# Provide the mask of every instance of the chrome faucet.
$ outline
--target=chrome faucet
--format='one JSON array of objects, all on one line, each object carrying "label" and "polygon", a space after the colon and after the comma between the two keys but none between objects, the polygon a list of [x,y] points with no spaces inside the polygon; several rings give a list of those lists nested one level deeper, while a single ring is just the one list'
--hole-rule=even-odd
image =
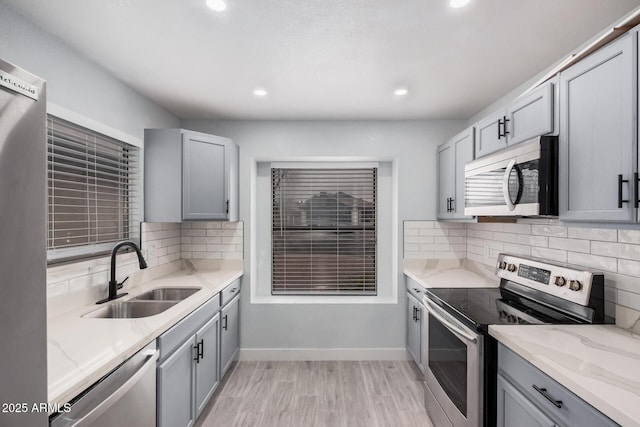
[{"label": "chrome faucet", "polygon": [[126,293],[117,294],[117,290],[122,288],[124,282],[129,278],[127,277],[120,283],[117,282],[116,277],[116,256],[119,249],[124,246],[129,246],[133,248],[137,255],[140,269],[144,269],[147,268],[147,264],[138,246],[134,242],[128,241],[123,241],[118,243],[113,247],[111,255],[111,265],[109,287],[109,293],[108,298],[99,301],[95,304],[100,304],[111,301],[124,296],[128,294]]}]

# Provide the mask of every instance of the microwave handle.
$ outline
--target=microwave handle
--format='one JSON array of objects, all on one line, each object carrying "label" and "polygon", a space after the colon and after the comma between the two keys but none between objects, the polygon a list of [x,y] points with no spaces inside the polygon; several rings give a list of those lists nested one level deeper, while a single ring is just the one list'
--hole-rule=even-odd
[{"label": "microwave handle", "polygon": [[503,195],[505,202],[507,206],[510,211],[515,211],[515,206],[511,199],[509,192],[509,178],[512,171],[515,166],[516,160],[512,159],[507,166],[503,178]]}]

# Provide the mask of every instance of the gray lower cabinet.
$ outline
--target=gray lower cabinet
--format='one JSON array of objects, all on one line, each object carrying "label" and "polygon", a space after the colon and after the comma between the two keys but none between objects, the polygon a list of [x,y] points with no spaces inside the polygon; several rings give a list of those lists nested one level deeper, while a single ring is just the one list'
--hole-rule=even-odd
[{"label": "gray lower cabinet", "polygon": [[221,319],[220,334],[221,338],[220,353],[220,366],[221,378],[223,377],[236,357],[239,350],[239,288],[236,296],[227,304],[221,309]]},{"label": "gray lower cabinet", "polygon": [[193,376],[194,340],[188,340],[166,360],[157,367],[157,406],[158,410],[157,419],[158,426],[163,427],[176,426],[174,427],[191,426],[195,420],[195,415],[193,409]]},{"label": "gray lower cabinet", "polygon": [[219,384],[219,354],[220,296],[216,295],[158,338],[158,346],[160,354],[157,370],[157,426],[162,427],[187,427],[193,424]]},{"label": "gray lower cabinet", "polygon": [[422,372],[424,370],[422,353],[423,349],[423,319],[425,311],[420,301],[422,291],[410,278],[406,279],[407,286],[406,325],[407,334],[406,336],[407,350],[410,356]]},{"label": "gray lower cabinet", "polygon": [[498,345],[497,413],[497,427],[504,427],[521,426],[525,427],[544,426],[569,426],[602,427],[617,426],[617,424],[547,375],[522,358],[502,344]]},{"label": "gray lower cabinet", "polygon": [[196,343],[196,348],[198,352],[196,356],[194,378],[195,376],[195,406],[196,418],[198,417],[216,389],[222,375],[218,376],[219,329],[220,315],[218,314],[198,330],[195,337]]},{"label": "gray lower cabinet", "polygon": [[497,415],[497,425],[501,427],[515,426],[524,427],[554,427],[556,424],[547,416],[503,376],[498,374],[497,385],[498,400],[497,403],[499,409]]},{"label": "gray lower cabinet", "polygon": [[634,175],[637,170],[636,146],[637,88],[636,32],[630,32],[600,49],[561,73],[560,78],[559,191],[559,216],[561,220],[582,221],[635,222],[635,209],[633,201]]},{"label": "gray lower cabinet", "polygon": [[238,221],[238,146],[227,138],[181,129],[145,129],[145,165],[144,172],[145,222],[180,222],[184,220],[219,220]]}]

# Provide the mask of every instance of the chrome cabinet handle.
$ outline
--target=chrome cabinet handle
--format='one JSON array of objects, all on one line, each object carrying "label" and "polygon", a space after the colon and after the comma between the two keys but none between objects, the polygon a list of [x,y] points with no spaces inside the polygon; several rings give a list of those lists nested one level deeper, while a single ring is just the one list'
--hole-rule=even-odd
[{"label": "chrome cabinet handle", "polygon": [[506,204],[509,210],[511,211],[515,210],[515,206],[512,201],[509,192],[509,178],[515,166],[516,159],[511,160],[506,168],[505,173],[503,177],[503,196]]},{"label": "chrome cabinet handle", "polygon": [[433,305],[428,299],[424,298],[423,300],[425,307],[425,309],[446,327],[461,336],[468,341],[472,343],[477,343],[477,337],[465,331],[460,327],[454,324],[449,320],[444,317],[437,312]]},{"label": "chrome cabinet handle", "polygon": [[541,388],[537,386],[535,384],[531,386],[550,402],[555,406],[558,408],[562,408],[563,402],[560,400],[556,400],[548,393],[546,388]]}]

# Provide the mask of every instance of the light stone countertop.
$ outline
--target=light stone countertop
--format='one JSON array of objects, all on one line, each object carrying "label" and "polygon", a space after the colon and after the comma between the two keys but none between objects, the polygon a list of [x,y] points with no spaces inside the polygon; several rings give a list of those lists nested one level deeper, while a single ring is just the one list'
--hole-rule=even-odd
[{"label": "light stone countertop", "polygon": [[495,325],[488,328],[492,336],[551,377],[614,421],[624,426],[640,426],[640,335],[613,325]]},{"label": "light stone countertop", "polygon": [[425,260],[411,259],[407,259],[403,261],[404,274],[412,279],[425,288],[452,288],[475,287],[499,287],[499,279],[495,274],[494,268],[465,259],[464,260],[450,259],[439,260],[433,259]]},{"label": "light stone countertop", "polygon": [[47,326],[48,334],[47,344],[48,358],[48,400],[50,404],[62,404],[66,403],[152,341],[243,274],[242,261],[235,260],[221,261],[187,261],[183,260],[143,271],[132,277],[125,290],[130,294],[116,301],[126,301],[147,290],[160,287],[201,287],[199,291],[165,311],[155,316],[133,319],[87,318],[83,315],[99,308],[95,303],[101,290],[92,289],[62,298],[54,298],[48,302],[49,317]]}]

